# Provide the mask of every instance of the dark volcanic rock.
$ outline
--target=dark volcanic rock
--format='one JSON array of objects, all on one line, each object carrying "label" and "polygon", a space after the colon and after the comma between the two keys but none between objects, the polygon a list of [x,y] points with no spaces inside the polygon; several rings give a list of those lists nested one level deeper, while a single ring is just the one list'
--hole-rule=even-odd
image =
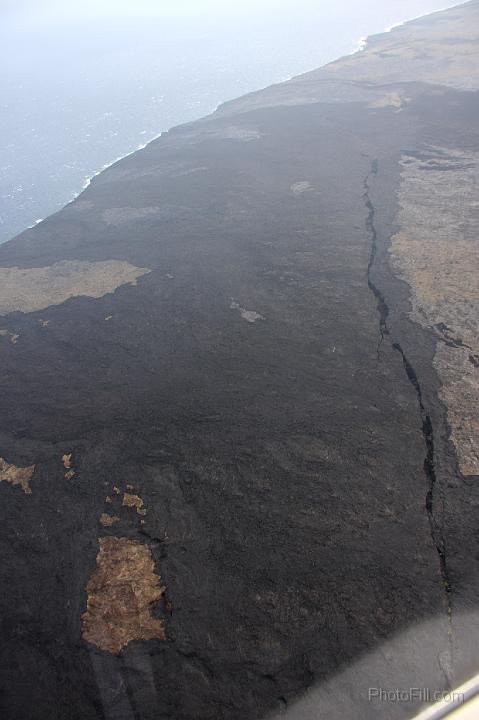
[{"label": "dark volcanic rock", "polygon": [[[344,80],[330,67],[230,104],[210,117],[172,131],[103,172],[74,203],[0,248],[0,354],[2,370],[0,454],[6,467],[31,470],[28,495],[12,482],[0,482],[2,558],[2,718],[28,720],[257,718],[283,710],[309,688],[314,699],[302,717],[407,717],[415,703],[384,705],[367,702],[369,686],[446,688],[477,668],[477,634],[471,619],[477,596],[476,485],[459,471],[461,447],[449,425],[461,411],[454,395],[438,396],[444,380],[437,330],[409,313],[424,308],[413,271],[390,264],[390,239],[400,231],[397,197],[407,162],[431,147],[461,148],[475,168],[479,150],[477,54],[461,65],[460,48],[471,55],[471,26],[478,33],[478,2],[409,25],[372,42],[373,60],[360,54],[343,61]],[[117,543],[116,538],[148,560],[144,575],[123,562],[114,579],[128,598],[128,623],[135,601],[143,613],[148,592],[155,596],[147,622],[165,629],[165,639],[132,640],[115,656],[81,636],[89,584],[96,577],[99,547]],[[419,27],[424,51],[454,53],[453,71],[425,63],[411,44]],[[406,78],[389,68],[385,46],[404,54],[412,68]],[[152,591],[151,556],[167,592]],[[107,571],[101,577],[101,613],[111,588]],[[116,601],[107,622],[126,622]],[[459,302],[451,289],[446,306]],[[472,244],[467,262],[476,262]]]}]

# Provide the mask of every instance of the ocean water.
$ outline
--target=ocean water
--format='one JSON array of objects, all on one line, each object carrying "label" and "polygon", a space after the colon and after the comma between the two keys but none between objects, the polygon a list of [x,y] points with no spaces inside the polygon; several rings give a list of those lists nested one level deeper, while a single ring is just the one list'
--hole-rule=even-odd
[{"label": "ocean water", "polygon": [[162,131],[212,112],[221,102],[306,71],[358,49],[361,37],[378,32],[406,19],[447,7],[444,0],[403,0],[402,4],[386,0],[340,3],[303,0],[273,4],[240,5],[234,13],[225,11],[160,15],[95,15],[69,17],[67,13],[52,14],[46,22],[32,13],[32,4],[6,2],[0,6],[0,196],[0,243],[7,240],[30,225],[56,211],[76,196],[93,173],[156,137]]}]

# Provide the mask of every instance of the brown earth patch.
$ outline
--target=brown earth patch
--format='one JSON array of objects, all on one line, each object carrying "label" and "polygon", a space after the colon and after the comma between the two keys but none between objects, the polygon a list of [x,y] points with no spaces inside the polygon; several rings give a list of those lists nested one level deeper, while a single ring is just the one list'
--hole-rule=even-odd
[{"label": "brown earth patch", "polygon": [[0,482],[3,481],[7,482],[13,485],[19,485],[25,494],[31,494],[31,489],[29,483],[35,469],[35,465],[24,467],[18,467],[12,464],[7,463],[3,458],[0,458]]},{"label": "brown earth patch", "polygon": [[34,268],[0,267],[0,316],[16,311],[27,313],[43,309],[53,305],[58,305],[73,297],[84,296],[98,298],[112,292],[122,285],[135,283],[139,277],[149,272],[148,268],[139,268],[123,261],[112,260],[99,262],[73,261],[61,261],[50,266]]},{"label": "brown earth patch", "polygon": [[110,527],[114,525],[116,523],[120,521],[120,518],[117,516],[112,516],[106,513],[102,513],[100,517],[100,523],[105,527]]},{"label": "brown earth patch", "polygon": [[396,221],[401,230],[391,239],[390,254],[392,267],[411,287],[411,318],[423,326],[433,329],[438,338],[434,363],[442,384],[439,395],[445,405],[461,472],[465,475],[479,475],[479,275],[479,243],[477,237],[479,210],[476,191],[479,181],[479,155],[449,149],[428,147],[417,156],[403,157],[398,198],[401,205]]},{"label": "brown earth patch", "polygon": [[124,493],[123,500],[123,506],[132,507],[136,508],[137,513],[142,516],[146,515],[146,510],[144,507],[144,503],[142,499],[137,495],[128,493]]},{"label": "brown earth patch", "polygon": [[104,537],[99,540],[100,548],[97,558],[97,565],[87,585],[87,610],[82,616],[82,635],[86,641],[112,654],[118,654],[130,641],[156,639],[165,640],[164,621],[153,616],[152,609],[164,594],[165,588],[161,586],[160,579],[155,573],[154,562],[148,547],[137,541],[126,538]]},{"label": "brown earth patch", "polygon": [[119,207],[106,209],[102,213],[102,219],[105,224],[116,227],[135,220],[144,218],[145,217],[159,215],[161,210],[157,205],[152,207],[135,208],[133,207]]},{"label": "brown earth patch", "polygon": [[68,454],[64,454],[62,457],[62,461],[65,468],[68,469],[72,467],[71,461],[72,455],[72,453]]}]

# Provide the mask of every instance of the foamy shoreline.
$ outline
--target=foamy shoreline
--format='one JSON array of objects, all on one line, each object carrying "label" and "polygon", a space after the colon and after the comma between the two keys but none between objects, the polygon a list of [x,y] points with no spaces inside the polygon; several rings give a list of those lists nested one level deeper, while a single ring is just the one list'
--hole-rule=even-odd
[{"label": "foamy shoreline", "polygon": [[[162,136],[167,131],[162,131],[146,142],[141,144],[131,151],[117,158],[111,162],[104,164],[100,169],[89,176],[86,176],[83,184],[79,192],[73,194],[72,198],[61,208],[66,207],[75,201],[89,186],[94,178],[99,175],[104,171],[120,161],[147,147],[152,142]],[[32,229],[48,218],[40,218],[26,228],[28,229]]]},{"label": "foamy shoreline", "polygon": [[[362,36],[356,41],[356,45],[352,51],[343,57],[352,56],[359,52],[363,51],[367,47],[369,38],[389,32],[406,24],[422,18],[426,18],[432,15],[454,7],[458,7],[468,2],[470,0],[463,0],[465,1],[453,5],[447,4],[443,7],[426,14],[420,14],[420,15],[405,19],[386,27],[381,32],[373,33],[367,36]],[[290,76],[279,82],[287,82],[293,79],[299,75]],[[334,59],[325,63],[334,62],[337,58]]]},{"label": "foamy shoreline", "polygon": [[[421,19],[425,19],[434,14],[466,4],[470,0],[464,0],[463,2],[457,3],[452,5],[448,3],[442,7],[431,12],[426,14],[421,14],[417,16],[400,21],[389,26],[384,29],[381,33],[376,33],[379,34],[388,33],[395,29],[405,25],[405,24]],[[359,48],[355,52],[359,50],[363,50],[367,45],[368,37],[364,37],[359,39]]]},{"label": "foamy shoreline", "polygon": [[[373,33],[369,36],[364,36],[360,37],[355,48],[349,55],[353,55],[364,50],[368,44],[369,37],[389,32],[406,24],[422,18],[426,18],[438,12],[441,12],[447,9],[467,4],[468,0],[453,5],[447,4],[445,6],[425,15],[423,14],[410,18],[405,19],[389,26],[379,33]],[[65,207],[74,202],[89,186],[94,178],[99,175],[105,170],[111,167],[118,162],[145,148],[152,142],[158,139],[169,131],[162,131],[153,137],[145,143],[141,144],[131,151],[122,156],[118,157],[110,163],[104,165],[90,176],[87,176],[79,192],[74,194],[72,198],[66,203]],[[47,218],[40,218],[26,229],[32,229]],[[287,82],[299,76],[290,76],[277,83]],[[211,112],[215,113],[225,102],[222,102]]]},{"label": "foamy shoreline", "polygon": [[91,175],[92,176],[87,177],[84,183],[80,192],[76,194],[68,204],[74,201],[84,190],[88,188],[94,178],[99,175],[105,170],[111,167],[118,162],[141,150],[145,149],[150,143],[158,139],[168,131],[162,131],[156,135],[146,142],[141,144],[131,151],[123,155],[118,157],[110,163],[105,164],[102,168]]}]

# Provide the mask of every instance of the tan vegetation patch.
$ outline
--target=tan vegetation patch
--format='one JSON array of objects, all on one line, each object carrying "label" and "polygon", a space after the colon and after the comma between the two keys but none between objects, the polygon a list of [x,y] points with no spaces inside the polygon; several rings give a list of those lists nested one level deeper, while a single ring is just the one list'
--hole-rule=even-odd
[{"label": "tan vegetation patch", "polygon": [[7,482],[13,485],[19,485],[25,494],[31,494],[31,489],[29,483],[35,469],[35,465],[24,467],[18,467],[12,464],[7,463],[3,458],[0,458],[0,482],[3,481]]},{"label": "tan vegetation patch", "polygon": [[114,525],[116,523],[120,521],[120,518],[117,516],[112,516],[106,513],[102,513],[100,517],[100,523],[105,527],[110,527]]},{"label": "tan vegetation patch", "polygon": [[429,147],[417,156],[403,157],[401,179],[398,196],[401,207],[396,218],[400,230],[392,239],[390,248],[391,266],[411,287],[411,318],[425,327],[433,328],[438,338],[434,364],[442,384],[440,396],[447,408],[448,420],[461,471],[465,475],[479,475],[479,241],[477,235],[479,212],[476,190],[479,183],[479,155]]},{"label": "tan vegetation patch", "polygon": [[299,181],[290,185],[290,189],[294,195],[300,195],[306,192],[313,190],[313,189],[309,181]]},{"label": "tan vegetation patch", "polygon": [[221,130],[218,130],[217,134],[221,137],[225,139],[229,139],[242,141],[246,141],[246,142],[259,139],[262,135],[259,130],[251,128],[244,128],[237,126],[229,126]]},{"label": "tan vegetation patch", "polygon": [[131,207],[116,207],[107,209],[102,212],[102,219],[105,224],[116,227],[135,220],[150,216],[158,215],[160,212],[160,207],[156,206],[137,208]]},{"label": "tan vegetation patch", "polygon": [[96,567],[87,585],[87,610],[82,616],[82,635],[86,641],[112,654],[117,654],[131,641],[138,640],[165,639],[164,621],[153,616],[152,609],[166,591],[155,572],[154,562],[148,547],[140,542],[127,538],[105,537],[99,540],[100,547]]},{"label": "tan vegetation patch", "polygon": [[68,453],[70,454],[64,454],[62,457],[62,461],[65,468],[68,469],[72,467],[72,463],[71,461],[72,457],[72,453]]},{"label": "tan vegetation patch", "polygon": [[479,475],[479,412],[478,408],[479,392],[479,369],[470,362],[468,349],[451,347],[440,343],[437,348],[434,364],[439,373],[443,383],[439,393],[441,399],[448,409],[448,419],[451,429],[451,438],[458,451],[460,468],[463,475]]},{"label": "tan vegetation patch", "polygon": [[137,495],[128,493],[124,493],[123,500],[123,506],[131,507],[136,508],[137,513],[142,516],[146,515],[146,510],[144,507],[144,503],[142,499]]},{"label": "tan vegetation patch", "polygon": [[20,337],[21,336],[17,333],[11,332],[5,329],[1,329],[0,332],[0,337],[4,337],[8,339],[9,340],[11,344],[16,345]]},{"label": "tan vegetation patch", "polygon": [[73,297],[84,296],[99,298],[127,283],[135,283],[139,277],[149,272],[147,268],[139,268],[123,261],[112,260],[99,262],[73,261],[61,261],[50,266],[34,268],[0,267],[0,316],[16,311],[27,313],[47,308],[52,305],[58,305]]},{"label": "tan vegetation patch", "polygon": [[471,241],[428,239],[421,240],[402,231],[393,237],[390,250],[393,256],[393,266],[410,279],[414,285],[416,297],[412,314],[416,322],[423,322],[425,311],[430,325],[442,323],[459,333],[462,342],[477,346],[478,336],[478,325],[476,311],[479,311],[479,290],[478,286],[479,270],[479,245]]},{"label": "tan vegetation patch", "polygon": [[375,100],[370,103],[370,107],[380,108],[384,108],[391,107],[397,109],[402,109],[403,106],[407,104],[408,98],[404,97],[398,92],[391,92]]},{"label": "tan vegetation patch", "polygon": [[74,477],[76,473],[73,467],[72,462],[72,453],[62,455],[62,462],[64,467],[67,471],[64,476],[66,480],[70,480]]},{"label": "tan vegetation patch", "polygon": [[76,200],[71,203],[68,207],[73,210],[80,212],[92,209],[94,208],[94,204],[92,201],[82,200]]},{"label": "tan vegetation patch", "polygon": [[241,307],[239,303],[233,300],[230,304],[230,308],[233,310],[237,310],[242,318],[249,323],[253,323],[259,320],[264,320],[265,318],[261,314],[257,312],[252,310],[248,310],[242,307]]},{"label": "tan vegetation patch", "polygon": [[[232,140],[242,142],[251,142],[259,139],[264,135],[257,128],[251,127],[243,127],[235,125],[224,126],[222,127],[217,125],[210,127],[201,124],[186,130],[182,134],[182,141],[188,140],[193,143],[201,142],[218,139],[223,140]],[[193,169],[195,171],[207,169],[202,167]],[[186,173],[182,171],[176,175]]]}]

